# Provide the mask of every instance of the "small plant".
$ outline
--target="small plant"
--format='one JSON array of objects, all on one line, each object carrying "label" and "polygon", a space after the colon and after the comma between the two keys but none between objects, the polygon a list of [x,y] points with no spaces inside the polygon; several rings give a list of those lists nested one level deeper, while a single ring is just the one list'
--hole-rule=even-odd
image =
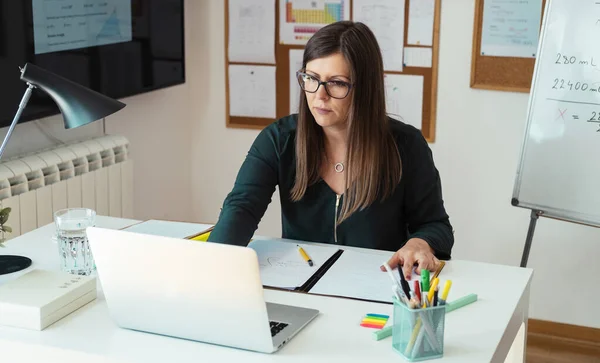
[{"label": "small plant", "polygon": [[8,221],[11,210],[11,207],[1,208],[0,213],[0,247],[6,247],[2,244],[6,241],[5,233],[11,233],[13,229],[9,226],[4,224]]}]

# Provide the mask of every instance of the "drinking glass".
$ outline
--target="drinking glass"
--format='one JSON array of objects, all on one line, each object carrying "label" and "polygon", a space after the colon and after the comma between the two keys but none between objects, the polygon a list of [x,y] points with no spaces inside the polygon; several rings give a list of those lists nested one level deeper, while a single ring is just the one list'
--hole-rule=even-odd
[{"label": "drinking glass", "polygon": [[70,208],[57,211],[54,215],[54,219],[56,228],[56,239],[60,258],[61,270],[76,275],[90,275],[95,269],[94,260],[91,251],[86,233],[86,228],[95,225],[96,213],[94,210],[86,208]]}]

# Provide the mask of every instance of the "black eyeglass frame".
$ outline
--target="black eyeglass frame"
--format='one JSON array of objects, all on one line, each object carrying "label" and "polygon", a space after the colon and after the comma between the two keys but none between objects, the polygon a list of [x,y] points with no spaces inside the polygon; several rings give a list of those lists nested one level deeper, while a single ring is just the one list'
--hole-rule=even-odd
[{"label": "black eyeglass frame", "polygon": [[[302,90],[306,92],[312,93],[316,93],[321,85],[325,86],[326,93],[331,97],[337,99],[343,99],[347,97],[350,93],[351,89],[353,88],[354,84],[339,80],[331,81],[320,81],[317,77],[307,73],[300,71],[296,71],[296,77],[298,82]],[[348,90],[346,94],[342,97],[336,97],[330,94],[327,85],[334,82],[338,83],[342,83],[348,86]],[[318,83],[317,88],[313,91],[309,91],[304,88],[300,78],[301,75],[305,75],[314,78]]]}]

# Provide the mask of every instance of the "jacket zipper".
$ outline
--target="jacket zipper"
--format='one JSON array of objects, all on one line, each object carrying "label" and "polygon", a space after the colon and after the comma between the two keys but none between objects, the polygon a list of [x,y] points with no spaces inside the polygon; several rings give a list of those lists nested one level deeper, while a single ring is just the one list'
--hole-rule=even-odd
[{"label": "jacket zipper", "polygon": [[334,219],[334,242],[337,243],[337,227],[338,209],[340,199],[340,195],[336,194],[335,212]]}]

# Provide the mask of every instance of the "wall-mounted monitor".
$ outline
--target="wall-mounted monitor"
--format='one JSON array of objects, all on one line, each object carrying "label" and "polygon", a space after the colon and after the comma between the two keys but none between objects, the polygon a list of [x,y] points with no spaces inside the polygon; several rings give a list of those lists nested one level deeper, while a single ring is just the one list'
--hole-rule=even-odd
[{"label": "wall-mounted monitor", "polygon": [[[29,62],[111,97],[117,99],[185,83],[184,30],[184,0],[0,0],[0,128],[10,125],[26,87],[25,83],[21,81],[19,68]],[[24,122],[59,113],[56,104],[41,91],[36,91],[32,96],[20,120]]]}]

